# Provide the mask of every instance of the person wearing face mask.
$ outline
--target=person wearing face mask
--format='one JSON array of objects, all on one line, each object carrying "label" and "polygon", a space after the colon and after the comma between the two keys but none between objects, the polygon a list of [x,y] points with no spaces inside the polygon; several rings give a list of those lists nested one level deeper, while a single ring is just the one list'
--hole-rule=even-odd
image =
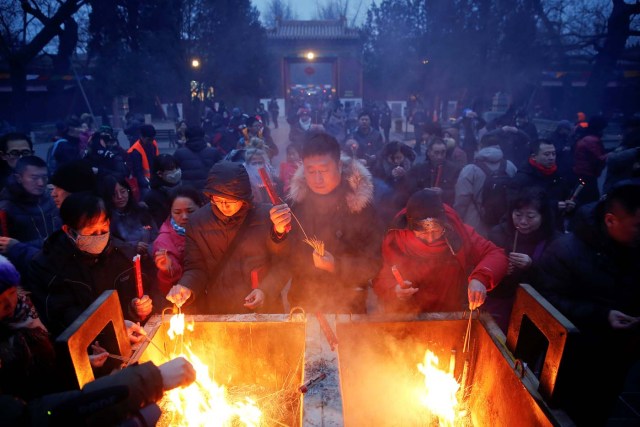
[{"label": "person wearing face mask", "polygon": [[108,175],[115,175],[124,176],[128,175],[128,170],[125,162],[126,156],[126,152],[119,144],[114,131],[111,126],[103,125],[91,137],[87,154],[84,159],[91,165],[98,177],[102,177]]},{"label": "person wearing face mask", "polygon": [[270,220],[270,204],[258,204],[253,202],[251,183],[245,167],[240,163],[221,161],[211,168],[204,192],[210,201],[190,216],[185,236],[186,242],[183,272],[177,284],[170,289],[166,298],[179,307],[186,303],[187,310],[205,314],[224,314],[251,313],[258,309],[262,312],[283,312],[282,302],[275,293],[272,300],[262,298],[260,290],[262,280],[268,272],[275,257],[280,251],[285,236],[278,236]]},{"label": "person wearing face mask", "polygon": [[302,144],[309,130],[311,129],[312,123],[310,112],[307,108],[302,107],[298,109],[297,116],[298,120],[294,122],[291,126],[289,134],[289,141],[298,144]]},{"label": "person wearing face mask", "polygon": [[[142,264],[142,279],[145,292],[141,299],[137,297],[136,275],[133,269],[132,259],[136,254],[134,249],[110,233],[110,215],[103,200],[85,191],[69,195],[61,205],[60,214],[63,226],[48,238],[42,250],[30,263],[27,278],[24,282],[26,289],[32,292],[32,298],[43,322],[54,338],[60,334],[88,307],[106,290],[117,290],[124,318],[132,322],[143,322],[152,314],[154,307],[161,308],[154,300],[162,302],[155,288],[155,270]],[[129,323],[130,328],[138,329],[135,323]]]},{"label": "person wearing face mask", "polygon": [[169,154],[160,154],[156,160],[150,183],[150,190],[144,196],[143,201],[148,207],[150,213],[154,220],[155,224],[162,224],[168,217],[171,209],[170,200],[170,192],[181,185],[182,171],[173,156]]},{"label": "person wearing face mask", "polygon": [[[410,197],[405,208],[398,214],[392,227],[387,233],[382,246],[383,265],[374,281],[374,290],[383,306],[384,311],[408,313],[459,311],[469,309],[474,310],[484,303],[487,293],[499,283],[507,272],[508,261],[502,249],[485,239],[464,223],[450,206],[443,204],[439,193],[431,189],[422,189]],[[405,283],[398,283],[391,269],[394,264],[402,275]]]},{"label": "person wearing face mask", "polygon": [[280,180],[276,175],[270,161],[267,153],[264,149],[258,148],[248,148],[245,152],[245,158],[244,165],[247,170],[251,182],[253,198],[254,202],[259,203],[270,203],[270,199],[259,172],[259,169],[264,168],[273,183],[277,193],[281,198],[283,194],[283,186]]}]

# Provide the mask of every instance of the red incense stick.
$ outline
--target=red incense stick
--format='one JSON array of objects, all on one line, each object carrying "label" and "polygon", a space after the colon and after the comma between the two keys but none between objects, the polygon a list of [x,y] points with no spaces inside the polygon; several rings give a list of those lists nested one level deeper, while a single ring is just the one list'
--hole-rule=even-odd
[{"label": "red incense stick", "polygon": [[137,254],[137,255],[133,257],[133,261],[134,265],[136,281],[137,293],[139,299],[143,298],[144,292],[142,278],[141,267],[141,263],[140,265],[141,258],[139,254]]},{"label": "red incense stick", "polygon": [[277,205],[280,199],[265,169],[263,168],[259,168],[259,173],[266,190],[271,201],[273,205]]}]

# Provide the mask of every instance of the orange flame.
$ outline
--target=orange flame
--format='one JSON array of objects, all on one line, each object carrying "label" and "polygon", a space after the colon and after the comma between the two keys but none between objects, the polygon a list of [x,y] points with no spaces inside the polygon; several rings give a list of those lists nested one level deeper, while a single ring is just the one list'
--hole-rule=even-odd
[{"label": "orange flame", "polygon": [[[196,372],[196,381],[186,388],[177,388],[168,392],[164,398],[167,403],[167,411],[172,414],[169,425],[181,427],[192,426],[210,426],[223,427],[241,425],[252,427],[260,425],[262,418],[262,411],[256,406],[256,402],[247,396],[242,399],[231,399],[224,385],[218,385],[209,372],[209,367],[201,361],[199,357],[192,352],[187,342],[184,346],[183,354],[172,354],[171,358],[180,356],[184,357],[191,362]],[[186,324],[184,314],[176,314],[170,320],[170,327],[167,333],[171,340],[183,335],[185,327],[193,332],[194,327],[193,323]]]},{"label": "orange flame", "polygon": [[424,389],[420,394],[420,401],[433,415],[438,417],[439,426],[454,426],[461,415],[459,409],[460,405],[457,398],[457,393],[460,387],[460,385],[454,377],[452,372],[446,372],[438,368],[438,358],[432,351],[426,350],[424,358],[424,362],[417,365],[418,369],[424,376]]}]

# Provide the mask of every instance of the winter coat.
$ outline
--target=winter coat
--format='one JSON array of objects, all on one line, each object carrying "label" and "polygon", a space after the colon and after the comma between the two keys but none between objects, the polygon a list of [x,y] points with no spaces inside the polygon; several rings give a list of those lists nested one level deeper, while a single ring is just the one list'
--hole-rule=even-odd
[{"label": "winter coat", "polygon": [[366,159],[370,165],[373,165],[375,157],[382,149],[384,145],[384,141],[382,136],[379,131],[371,127],[368,133],[363,133],[359,127],[358,127],[351,137],[357,141],[359,146],[356,154],[358,158]]},{"label": "winter coat", "polygon": [[306,183],[303,165],[297,170],[292,180],[288,203],[307,236],[324,242],[324,248],[334,256],[336,270],[332,273],[316,268],[313,263],[313,248],[304,241],[305,235],[295,220],[286,239],[288,251],[281,256],[277,266],[261,287],[268,294],[277,295],[290,277],[292,284],[287,296],[291,307],[300,306],[308,312],[345,313],[365,313],[365,302],[369,280],[375,276],[380,264],[380,247],[382,230],[373,207],[373,186],[370,172],[357,160],[343,158],[342,178],[338,188],[326,196],[313,193]]},{"label": "winter coat", "polygon": [[[32,299],[46,327],[55,338],[61,333],[106,290],[117,290],[124,318],[134,321],[140,321],[131,307],[131,301],[137,297],[136,277],[132,260],[136,254],[134,249],[119,239],[112,236],[106,249],[98,257],[79,251],[64,231],[58,230],[46,241],[42,250],[31,262],[25,283],[25,288],[32,292]],[[150,296],[154,302],[154,309],[157,313],[164,304],[163,299],[155,289],[155,268],[152,263],[142,262],[142,277],[145,294]]]},{"label": "winter coat", "polygon": [[534,187],[538,187],[544,190],[548,199],[552,206],[556,216],[556,223],[560,228],[562,224],[561,220],[563,213],[558,208],[558,202],[569,199],[571,195],[571,185],[564,176],[562,176],[558,170],[549,175],[545,175],[538,169],[528,162],[520,168],[511,182],[509,193],[511,198],[524,188]]},{"label": "winter coat", "polygon": [[607,155],[607,172],[605,181],[603,187],[603,192],[605,193],[617,182],[626,179],[636,178],[640,177],[640,147],[633,147],[629,148],[625,147],[620,147]]},{"label": "winter coat", "polygon": [[[465,166],[460,172],[455,187],[455,197],[454,208],[464,223],[474,228],[476,232],[483,236],[488,236],[489,226],[482,221],[480,214],[480,208],[482,205],[482,192],[486,176],[480,167],[473,163]],[[500,163],[503,158],[503,154],[501,150],[498,146],[490,146],[482,149],[477,153],[475,159],[485,163],[489,169],[494,170],[500,167]],[[513,178],[516,174],[517,170],[514,164],[507,160],[506,167],[506,173]]]},{"label": "winter coat", "polygon": [[[233,314],[254,312],[244,306],[244,299],[252,290],[252,280],[257,279],[258,285],[269,270],[280,249],[277,240],[271,232],[273,226],[269,217],[270,205],[244,206],[234,217],[226,217],[213,205],[209,202],[190,217],[186,233],[184,271],[178,283],[193,290],[198,308],[209,314]],[[282,312],[282,307],[275,297],[261,310],[267,312]],[[235,246],[222,267],[217,267],[235,238],[241,239]]]},{"label": "winter coat", "polygon": [[91,144],[90,149],[85,158],[93,168],[97,168],[97,175],[100,177],[108,175],[111,175],[119,177],[125,177],[129,175],[128,167],[126,163],[127,157],[127,153],[123,148],[119,146],[112,148],[106,148],[101,146],[99,142]]},{"label": "winter coat", "polygon": [[8,236],[19,241],[8,249],[6,255],[20,273],[25,274],[27,270],[27,265],[42,247],[46,238],[61,227],[58,209],[50,195],[46,193],[39,197],[28,194],[21,185],[11,178],[10,183],[0,194],[0,211],[6,212]]},{"label": "winter coat", "polygon": [[183,184],[192,186],[198,190],[203,190],[206,181],[209,169],[222,158],[219,151],[212,147],[208,147],[203,139],[192,139],[187,141],[184,147],[179,148],[175,151],[174,156],[178,165],[182,170],[182,182]]},{"label": "winter coat", "polygon": [[[163,392],[163,380],[161,372],[151,361],[140,364],[131,365],[110,375],[101,377],[85,385],[82,390],[74,390],[46,395],[28,402],[18,402],[12,397],[0,396],[0,410],[4,415],[0,420],[5,425],[24,427],[33,426],[43,427],[63,424],[68,425],[88,425],[100,427],[126,424],[139,415],[140,409],[161,399]],[[73,407],[76,411],[68,411],[77,415],[69,419],[58,419],[57,415],[66,411],[56,411],[65,407]],[[126,394],[122,399],[112,398],[114,390],[126,390]]]},{"label": "winter coat", "polygon": [[587,135],[576,142],[574,153],[574,160],[573,171],[576,176],[581,177],[598,177],[604,168],[607,156],[601,138],[595,135]]},{"label": "winter coat", "polygon": [[[640,360],[640,328],[612,329],[609,320],[609,314],[613,309],[634,317],[640,316],[640,249],[620,246],[609,237],[605,227],[603,216],[597,217],[593,210],[594,203],[583,207],[576,216],[587,223],[577,223],[574,233],[566,234],[554,241],[545,252],[540,263],[541,279],[534,285],[538,291],[579,329],[579,334],[574,334],[570,353],[566,349],[555,394],[558,402],[578,425],[605,425],[611,410],[617,401],[629,368]],[[589,373],[590,381],[598,385],[597,389],[583,386],[585,372]],[[589,214],[582,217],[583,212]]]},{"label": "winter coat", "polygon": [[[444,205],[447,224],[445,239],[434,245],[428,245],[417,238],[412,230],[405,228],[391,228],[385,237],[382,247],[383,264],[374,282],[374,290],[383,304],[385,311],[417,313],[422,312],[461,311],[468,308],[467,286],[469,281],[476,278],[489,290],[493,290],[506,274],[508,262],[502,250],[478,234],[469,226],[463,223],[455,211],[449,205]],[[396,281],[391,271],[391,265],[396,265],[404,279],[412,282],[412,286],[419,289],[409,302],[400,302],[395,293]],[[401,223],[406,222],[404,209],[397,220]]]},{"label": "winter coat", "polygon": [[167,218],[165,222],[161,225],[158,236],[153,244],[151,255],[159,251],[166,251],[166,255],[171,261],[171,267],[169,271],[165,271],[158,269],[157,274],[157,279],[158,287],[163,295],[166,295],[172,286],[175,285],[182,276],[183,271],[185,246],[185,237],[177,233],[171,224],[171,218]]},{"label": "winter coat", "polygon": [[158,230],[157,226],[152,217],[148,209],[145,205],[140,205],[135,208],[131,208],[121,211],[113,208],[110,224],[110,231],[116,237],[130,244],[135,247],[139,242],[150,243],[154,241],[157,236]]},{"label": "winter coat", "polygon": [[[501,223],[493,227],[489,233],[489,240],[502,249],[507,257],[512,252],[528,254],[531,258],[533,263],[526,269],[515,269],[511,274],[507,274],[496,288],[492,292],[488,293],[485,305],[485,310],[490,312],[500,327],[506,333],[512,307],[517,289],[520,283],[532,284],[538,282],[539,272],[539,262],[544,252],[551,242],[561,234],[553,228],[549,231],[543,226],[534,232],[527,234],[519,233],[516,239],[512,218],[510,214]],[[542,218],[543,224],[548,223],[548,227],[553,227],[553,218]]]}]

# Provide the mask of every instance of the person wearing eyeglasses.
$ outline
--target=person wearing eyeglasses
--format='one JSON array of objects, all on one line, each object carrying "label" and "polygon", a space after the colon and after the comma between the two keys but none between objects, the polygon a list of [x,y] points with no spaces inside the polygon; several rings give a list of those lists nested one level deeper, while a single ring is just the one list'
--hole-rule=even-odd
[{"label": "person wearing eyeglasses", "polygon": [[61,226],[57,207],[47,189],[48,181],[48,169],[44,160],[36,156],[23,156],[16,162],[14,174],[0,194],[0,218],[0,254],[7,256],[20,272],[24,273],[27,264],[36,251],[41,248],[45,239]]},{"label": "person wearing eyeglasses", "polygon": [[187,310],[207,314],[223,314],[250,313],[256,310],[279,313],[283,311],[282,301],[276,295],[271,299],[266,299],[260,290],[261,282],[272,265],[276,255],[280,253],[284,236],[278,236],[270,220],[270,204],[260,204],[253,201],[251,182],[245,167],[241,163],[222,161],[211,167],[204,192],[210,201],[190,216],[186,227],[185,256],[182,276],[165,297],[179,307],[186,303]]},{"label": "person wearing eyeglasses", "polygon": [[33,145],[30,139],[26,134],[12,132],[4,134],[0,139],[0,156],[3,160],[0,164],[0,188],[4,188],[6,186],[8,178],[13,175],[16,163],[19,158],[26,156],[33,155]]}]

